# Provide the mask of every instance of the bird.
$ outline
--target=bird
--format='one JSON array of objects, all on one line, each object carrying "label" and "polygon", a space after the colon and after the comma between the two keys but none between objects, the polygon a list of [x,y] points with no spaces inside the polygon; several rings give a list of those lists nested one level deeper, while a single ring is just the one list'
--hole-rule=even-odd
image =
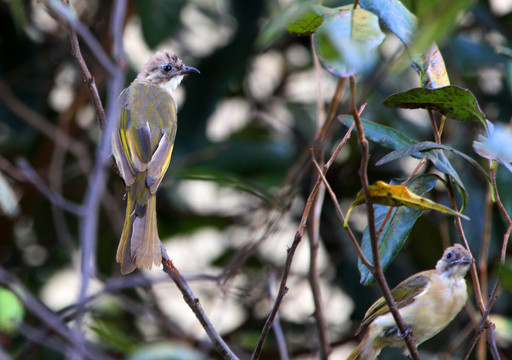
[{"label": "bird", "polygon": [[346,360],[375,360],[385,346],[402,347],[404,354],[409,355],[404,340],[405,336],[410,332],[416,345],[420,344],[437,334],[447,326],[461,310],[467,301],[467,291],[466,282],[464,278],[473,260],[469,251],[458,243],[453,246],[446,248],[441,258],[437,263],[435,269],[420,272],[408,278],[395,287],[391,292],[407,329],[405,334],[401,333],[383,297],[379,298],[368,310],[357,331],[356,336],[365,329],[367,330],[362,340]]},{"label": "bird", "polygon": [[121,264],[121,274],[127,274],[140,267],[150,269],[161,262],[160,240],[158,234],[156,212],[156,192],[170,163],[177,127],[177,111],[173,93],[187,74],[200,73],[197,69],[184,64],[182,60],[170,50],[156,52],[149,60],[130,86],[122,91],[118,99],[119,109],[116,127],[112,136],[112,152],[118,171],[126,186],[126,213],[115,261]]}]

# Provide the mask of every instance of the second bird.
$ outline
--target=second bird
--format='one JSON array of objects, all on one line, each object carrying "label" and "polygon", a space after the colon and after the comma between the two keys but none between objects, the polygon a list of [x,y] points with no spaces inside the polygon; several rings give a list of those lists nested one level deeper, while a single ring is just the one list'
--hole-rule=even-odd
[{"label": "second bird", "polygon": [[153,55],[137,78],[120,94],[119,101],[120,107],[117,127],[112,139],[112,152],[121,176],[127,188],[127,198],[126,215],[122,233],[117,252],[116,260],[121,264],[121,273],[126,274],[138,267],[152,268],[153,264],[158,265],[161,261],[160,240],[158,236],[156,213],[156,192],[169,165],[173,148],[177,126],[177,113],[173,93],[179,85],[186,74],[199,73],[196,68],[185,66],[178,56],[169,51],[161,51]]}]

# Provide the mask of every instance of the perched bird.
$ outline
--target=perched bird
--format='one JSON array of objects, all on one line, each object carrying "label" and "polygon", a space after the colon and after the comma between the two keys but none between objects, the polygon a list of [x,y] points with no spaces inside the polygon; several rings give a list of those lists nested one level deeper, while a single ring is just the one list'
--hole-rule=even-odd
[{"label": "perched bird", "polygon": [[153,264],[160,264],[161,258],[160,241],[158,235],[156,215],[156,192],[169,165],[173,148],[177,126],[177,113],[173,93],[179,85],[186,74],[199,73],[196,68],[185,66],[178,56],[169,51],[161,51],[154,54],[129,87],[123,90],[119,97],[119,110],[118,123],[112,138],[112,152],[120,174],[127,188],[127,197],[126,216],[116,258],[121,265],[122,274],[130,273],[137,267],[151,268]]},{"label": "perched bird", "polygon": [[[441,259],[437,262],[435,270],[424,271],[410,277],[399,284],[391,292],[404,322],[411,332],[416,345],[420,344],[434,336],[446,327],[455,317],[466,303],[467,297],[466,283],[464,278],[472,261],[469,251],[459,244],[454,245],[445,250]],[[401,334],[383,296],[368,309],[356,335],[367,327],[367,331],[361,342],[350,355],[347,360],[374,360],[385,346],[403,347],[404,354],[408,354],[404,340],[405,334]]]}]

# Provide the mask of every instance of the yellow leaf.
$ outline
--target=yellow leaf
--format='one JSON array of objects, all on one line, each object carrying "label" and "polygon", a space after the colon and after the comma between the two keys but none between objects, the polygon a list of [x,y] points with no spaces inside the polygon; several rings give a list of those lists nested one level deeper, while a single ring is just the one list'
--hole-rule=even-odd
[{"label": "yellow leaf", "polygon": [[[445,206],[434,202],[428,199],[411,192],[406,186],[400,185],[391,185],[382,181],[378,181],[369,187],[370,195],[373,203],[388,206],[405,206],[412,209],[421,210],[435,210],[452,215],[459,216],[469,221],[468,217]],[[355,207],[365,202],[365,195],[363,190],[358,192],[356,199],[350,207],[348,211],[344,226],[347,227],[350,214]]]}]

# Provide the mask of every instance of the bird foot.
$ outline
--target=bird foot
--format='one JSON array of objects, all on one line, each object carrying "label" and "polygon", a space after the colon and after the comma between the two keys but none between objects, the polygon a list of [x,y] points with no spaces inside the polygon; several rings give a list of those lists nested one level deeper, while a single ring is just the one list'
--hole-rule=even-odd
[{"label": "bird foot", "polygon": [[394,334],[398,337],[404,339],[412,333],[412,332],[408,325],[406,324],[405,323],[406,329],[406,330],[403,334],[397,326],[392,327],[386,330],[385,335],[386,336],[388,336]]}]

